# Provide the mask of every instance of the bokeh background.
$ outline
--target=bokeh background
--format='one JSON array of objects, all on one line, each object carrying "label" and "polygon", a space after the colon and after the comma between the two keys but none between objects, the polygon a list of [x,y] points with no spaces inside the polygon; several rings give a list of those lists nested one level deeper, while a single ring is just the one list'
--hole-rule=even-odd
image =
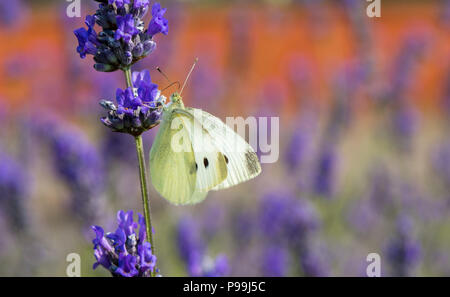
[{"label": "bokeh background", "polygon": [[[149,69],[155,82],[164,87],[166,81],[154,68],[161,67],[172,80],[183,80],[195,57],[200,60],[183,96],[187,105],[207,110],[223,119],[227,116],[276,116],[280,118],[280,155],[277,163],[263,165],[263,172],[257,179],[228,190],[210,193],[205,202],[195,206],[173,207],[151,189],[151,206],[159,268],[164,276],[200,275],[207,267],[220,266],[220,275],[241,276],[365,276],[367,254],[380,253],[382,276],[438,276],[450,274],[450,34],[450,1],[382,1],[382,17],[371,19],[366,16],[366,0],[322,1],[318,0],[278,1],[186,1],[161,1],[168,8],[169,36],[158,36],[158,49],[132,70]],[[107,276],[108,272],[101,268],[93,271],[92,224],[101,225],[108,231],[114,231],[116,212],[121,209],[142,212],[136,155],[132,136],[112,133],[98,121],[105,113],[98,103],[100,99],[114,100],[116,87],[126,87],[122,73],[98,73],[92,67],[92,59],[79,59],[73,30],[83,25],[85,15],[95,12],[95,1],[82,0],[82,18],[68,18],[65,13],[68,1],[50,1],[0,0],[0,275],[64,276],[67,267],[66,256],[74,252],[81,255],[82,276]],[[157,128],[144,135],[148,153]]]}]

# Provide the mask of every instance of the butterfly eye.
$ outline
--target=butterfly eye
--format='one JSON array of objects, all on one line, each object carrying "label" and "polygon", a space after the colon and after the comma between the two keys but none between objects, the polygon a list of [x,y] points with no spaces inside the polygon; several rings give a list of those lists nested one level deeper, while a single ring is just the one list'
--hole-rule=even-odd
[{"label": "butterfly eye", "polygon": [[206,158],[203,159],[204,167],[207,168],[209,164],[209,162],[207,158]]}]

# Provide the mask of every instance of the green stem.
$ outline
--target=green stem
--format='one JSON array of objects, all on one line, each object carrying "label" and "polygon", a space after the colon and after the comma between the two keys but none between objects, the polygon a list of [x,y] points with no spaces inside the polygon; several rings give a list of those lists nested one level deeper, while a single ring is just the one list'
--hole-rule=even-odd
[{"label": "green stem", "polygon": [[129,87],[133,87],[132,80],[131,68],[129,67],[123,70],[125,74],[127,88]]},{"label": "green stem", "polygon": [[[146,165],[143,145],[142,136],[138,134],[135,138],[136,149],[138,158],[139,167],[140,183],[144,214],[145,222],[146,226],[147,240],[151,245],[152,254],[156,255],[155,254],[155,248],[153,238],[151,218],[149,201],[148,182]],[[123,70],[125,74],[126,81],[127,87],[133,87],[132,80],[131,71],[130,67]],[[152,276],[155,276],[155,268],[151,273]]]},{"label": "green stem", "polygon": [[155,247],[153,242],[152,229],[150,210],[148,189],[147,178],[147,172],[145,163],[145,159],[142,138],[142,136],[136,136],[135,138],[137,154],[138,156],[140,177],[141,193],[142,195],[144,214],[146,226],[147,238],[151,245],[152,253],[155,254]]}]

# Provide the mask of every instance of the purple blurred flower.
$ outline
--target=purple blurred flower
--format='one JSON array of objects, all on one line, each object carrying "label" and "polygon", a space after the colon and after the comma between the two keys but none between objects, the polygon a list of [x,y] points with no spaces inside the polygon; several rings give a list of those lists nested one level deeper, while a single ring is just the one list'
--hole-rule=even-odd
[{"label": "purple blurred flower", "polygon": [[450,142],[443,142],[433,151],[432,158],[432,166],[438,177],[443,183],[446,188],[450,190]]},{"label": "purple blurred flower", "polygon": [[132,153],[135,146],[133,142],[128,140],[130,140],[128,136],[122,133],[112,133],[108,130],[103,130],[106,131],[103,141],[101,149],[102,153],[105,157],[108,168],[116,163],[113,162],[121,162],[125,165],[129,165],[134,168],[137,166],[137,162],[136,157],[134,153]]},{"label": "purple blurred flower", "polygon": [[314,249],[310,248],[304,250],[300,252],[300,262],[302,270],[304,276],[311,277],[324,277],[329,275],[329,270],[325,263],[323,259],[323,255],[318,253]]},{"label": "purple blurred flower", "polygon": [[372,205],[372,207],[379,211],[389,211],[393,206],[394,197],[393,188],[394,178],[391,173],[388,169],[384,164],[377,164],[377,166],[373,168],[369,178],[371,183],[369,187],[368,195],[369,200]]},{"label": "purple blurred flower", "polygon": [[256,227],[254,214],[248,211],[243,211],[234,215],[232,222],[232,233],[234,238],[239,246],[247,246],[247,243],[251,240],[254,235]]},{"label": "purple blurred flower", "polygon": [[62,180],[66,183],[70,190],[71,194],[71,204],[74,211],[81,219],[89,224],[96,220],[102,210],[105,187],[105,174],[103,161],[97,148],[87,140],[82,132],[54,119],[50,119],[38,122],[35,128],[38,136],[48,144],[52,153],[53,165]]},{"label": "purple blurred flower", "polygon": [[396,227],[397,227],[395,236],[388,243],[386,250],[386,255],[391,267],[392,276],[408,276],[413,275],[414,270],[421,258],[421,249],[420,244],[414,237],[413,223],[410,218],[402,215],[398,218]]},{"label": "purple blurred flower", "polygon": [[263,276],[268,277],[281,277],[286,276],[289,269],[289,254],[286,249],[279,246],[269,246],[264,249],[262,257],[262,265],[261,269],[262,269]]},{"label": "purple blurred flower", "polygon": [[293,132],[294,133],[289,144],[288,148],[286,152],[286,156],[285,160],[287,165],[290,172],[292,172],[299,168],[302,164],[305,158],[306,153],[309,143],[311,139],[311,135],[307,132],[303,130],[299,129]]},{"label": "purple blurred flower", "polygon": [[387,93],[388,99],[390,101],[396,101],[403,100],[406,91],[410,86],[413,81],[413,77],[414,71],[418,62],[425,54],[428,43],[427,36],[417,34],[413,34],[406,37],[395,60],[391,75],[390,88]]},{"label": "purple blurred flower", "polygon": [[205,245],[201,236],[198,224],[193,218],[185,217],[179,221],[177,229],[177,244],[179,252],[182,259],[187,265],[188,271],[190,275],[197,275],[201,274],[201,262],[203,261],[203,257],[205,253]]},{"label": "purple blurred flower", "polygon": [[25,19],[24,15],[27,11],[27,10],[23,1],[21,0],[11,0],[7,1],[0,1],[0,22],[2,25],[11,26],[11,27],[17,25],[21,20]]},{"label": "purple blurred flower", "polygon": [[442,1],[442,3],[443,7],[440,9],[441,13],[441,20],[444,26],[450,27],[450,1],[448,0],[444,0],[446,1]]},{"label": "purple blurred flower", "polygon": [[395,139],[400,144],[403,149],[411,149],[411,144],[412,138],[417,130],[418,122],[418,114],[415,109],[411,106],[408,107],[406,104],[402,104],[393,111],[392,126]]},{"label": "purple blurred flower", "polygon": [[221,254],[216,257],[214,261],[208,258],[205,259],[203,263],[203,271],[201,275],[197,275],[198,276],[209,277],[221,277],[228,276],[229,274],[229,266],[228,259],[226,255]]},{"label": "purple blurred flower", "polygon": [[223,90],[222,86],[223,78],[213,61],[212,52],[201,52],[202,61],[202,65],[192,75],[192,82],[191,86],[192,94],[191,96],[194,101],[191,105],[197,105],[206,108],[210,109],[215,107],[221,100],[211,100],[211,98],[221,98],[223,94]]},{"label": "purple blurred flower", "polygon": [[285,234],[287,221],[289,217],[289,213],[291,209],[291,206],[295,198],[289,193],[277,192],[272,192],[264,196],[260,204],[259,218],[261,227],[262,234],[271,238],[283,238]]},{"label": "purple blurred flower", "polygon": [[316,211],[313,206],[309,204],[306,200],[296,198],[292,194],[280,191],[270,193],[264,196],[261,202],[259,216],[261,227],[262,237],[269,238],[273,241],[287,241],[286,243],[295,247],[302,245],[311,232],[315,231],[319,225],[318,217]]},{"label": "purple blurred flower", "polygon": [[201,220],[202,231],[204,235],[207,240],[213,238],[216,234],[223,226],[225,216],[223,207],[219,205],[209,205],[203,212]]},{"label": "purple blurred flower", "polygon": [[207,254],[206,245],[200,233],[200,227],[197,221],[189,217],[184,217],[179,221],[177,229],[177,245],[181,258],[186,264],[188,272],[190,276],[226,276],[229,272],[228,261],[225,255],[220,255],[213,261]]},{"label": "purple blurred flower", "polygon": [[0,209],[3,217],[5,217],[14,231],[23,231],[27,228],[28,224],[27,210],[25,204],[27,200],[26,198],[28,190],[28,180],[25,174],[26,170],[23,165],[19,164],[16,160],[4,154],[0,154]]},{"label": "purple blurred flower", "polygon": [[378,212],[378,208],[369,200],[363,199],[365,200],[359,200],[353,203],[349,211],[348,218],[348,222],[351,227],[362,234],[366,234],[375,227],[381,218],[380,214]]},{"label": "purple blurred flower", "polygon": [[337,158],[336,153],[334,149],[331,144],[326,145],[326,147],[323,147],[320,153],[317,161],[313,183],[313,189],[316,194],[322,195],[326,197],[331,197],[334,193],[336,166]]},{"label": "purple blurred flower", "polygon": [[[448,69],[445,76],[446,76],[446,79],[444,79],[443,94],[443,99],[442,97],[443,103],[444,111],[447,118],[448,120],[450,117],[450,69]],[[449,15],[450,13],[450,4],[448,5],[449,9]]]},{"label": "purple blurred flower", "polygon": [[117,214],[118,227],[114,233],[109,233],[105,235],[103,229],[98,226],[91,226],[96,236],[92,242],[94,246],[94,255],[97,261],[93,266],[94,270],[100,265],[110,271],[113,276],[132,277],[149,277],[156,265],[156,256],[152,254],[151,244],[145,241],[145,222],[142,215],[138,214],[139,218],[138,222],[133,221],[133,211],[124,212],[121,209]]}]

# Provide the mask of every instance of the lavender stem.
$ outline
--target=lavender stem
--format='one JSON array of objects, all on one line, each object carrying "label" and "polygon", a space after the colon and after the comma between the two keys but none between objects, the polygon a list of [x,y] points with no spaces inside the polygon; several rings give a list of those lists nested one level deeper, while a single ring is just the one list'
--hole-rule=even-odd
[{"label": "lavender stem", "polygon": [[[142,138],[142,134],[135,137],[136,149],[138,158],[141,190],[142,199],[144,212],[144,216],[146,225],[147,240],[150,242],[151,246],[152,254],[155,255],[155,248],[153,240],[152,231],[153,230],[151,222],[151,218],[149,200],[148,183],[146,165]],[[131,72],[130,66],[124,70],[127,86],[133,88]],[[155,277],[155,268],[151,274]]]}]

